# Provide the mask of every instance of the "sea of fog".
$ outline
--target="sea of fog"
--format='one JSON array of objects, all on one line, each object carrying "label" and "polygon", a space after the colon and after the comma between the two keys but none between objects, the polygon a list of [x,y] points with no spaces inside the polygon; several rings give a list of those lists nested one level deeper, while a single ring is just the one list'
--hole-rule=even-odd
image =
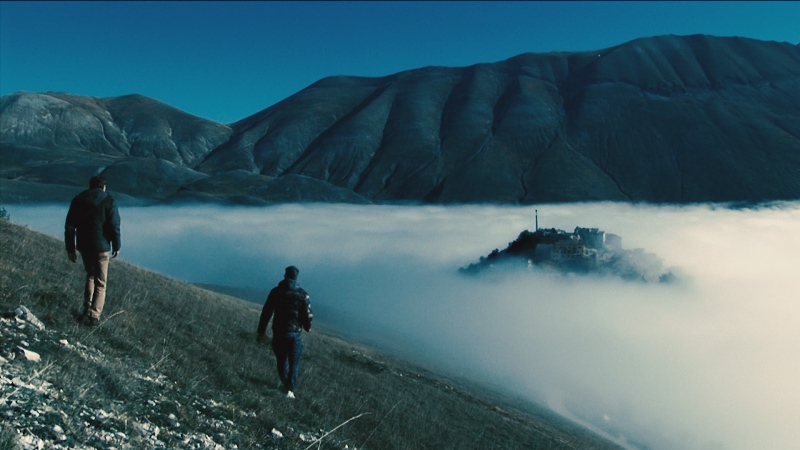
[{"label": "sea of fog", "polygon": [[[524,207],[478,206],[421,206],[284,205],[271,207],[121,207],[123,243],[120,259],[187,281],[269,290],[279,281],[287,265],[300,267],[300,283],[310,292],[317,320],[446,373],[452,373],[548,406],[567,417],[613,438],[627,448],[678,449],[755,449],[792,450],[800,448],[800,208],[800,203],[792,202],[747,209],[729,209],[721,205],[662,207],[606,203],[547,205]],[[540,227],[572,231],[576,226],[597,228],[621,236],[623,247],[655,253],[679,275],[680,282],[667,284],[628,282],[612,278],[566,277],[526,270],[475,278],[463,277],[457,271],[495,249],[503,249],[524,230],[534,230],[536,209]],[[61,239],[67,205],[19,206],[6,206],[12,221]],[[113,276],[109,283],[109,302],[113,302]]]}]

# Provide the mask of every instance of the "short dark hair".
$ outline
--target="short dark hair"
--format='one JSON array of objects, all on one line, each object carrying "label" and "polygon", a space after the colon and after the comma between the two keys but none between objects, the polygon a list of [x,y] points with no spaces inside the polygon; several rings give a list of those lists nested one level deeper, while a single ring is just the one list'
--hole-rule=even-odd
[{"label": "short dark hair", "polygon": [[99,176],[93,176],[90,180],[90,188],[102,188],[106,186],[106,179],[102,176],[97,175]]},{"label": "short dark hair", "polygon": [[297,280],[297,278],[299,273],[299,269],[294,266],[290,266],[285,269],[285,273],[284,278],[286,279],[293,280]]}]

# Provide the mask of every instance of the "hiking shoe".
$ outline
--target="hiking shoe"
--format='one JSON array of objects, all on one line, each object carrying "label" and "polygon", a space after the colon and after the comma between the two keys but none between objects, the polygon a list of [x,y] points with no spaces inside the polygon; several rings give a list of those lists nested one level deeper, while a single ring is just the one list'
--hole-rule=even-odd
[{"label": "hiking shoe", "polygon": [[90,327],[94,327],[99,325],[99,319],[97,318],[90,317],[86,317],[83,322],[86,326]]},{"label": "hiking shoe", "polygon": [[296,398],[294,393],[292,392],[294,391],[288,391],[286,395],[286,397],[290,399],[294,399]]}]

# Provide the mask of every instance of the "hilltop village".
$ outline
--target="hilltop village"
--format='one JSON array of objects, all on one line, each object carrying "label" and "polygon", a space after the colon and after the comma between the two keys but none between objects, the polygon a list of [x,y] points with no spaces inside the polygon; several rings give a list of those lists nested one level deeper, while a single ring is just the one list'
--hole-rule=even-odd
[{"label": "hilltop village", "polygon": [[533,232],[525,230],[502,251],[495,249],[487,257],[481,257],[479,261],[459,270],[462,274],[475,275],[486,270],[524,265],[531,269],[535,268],[566,273],[593,274],[616,276],[629,280],[668,282],[674,280],[674,275],[662,268],[662,261],[654,254],[645,252],[641,249],[629,250],[623,249],[621,236],[592,228],[577,227],[571,233],[553,228],[547,229],[538,229]]}]

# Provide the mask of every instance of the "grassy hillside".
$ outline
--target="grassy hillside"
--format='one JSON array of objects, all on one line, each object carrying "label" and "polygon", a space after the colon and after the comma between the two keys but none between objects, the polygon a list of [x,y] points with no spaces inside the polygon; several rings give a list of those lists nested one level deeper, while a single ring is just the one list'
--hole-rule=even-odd
[{"label": "grassy hillside", "polygon": [[[571,424],[545,412],[515,408],[493,396],[385,357],[373,350],[316,329],[305,335],[306,345],[297,400],[288,400],[278,390],[269,345],[254,342],[260,306],[171,279],[118,260],[111,261],[107,304],[99,327],[87,328],[76,323],[82,290],[83,266],[68,261],[61,241],[0,219],[0,310],[24,305],[48,327],[43,331],[15,320],[3,319],[0,359],[0,416],[4,420],[0,448],[16,448],[38,438],[54,448],[221,448],[332,449],[599,449],[616,447]],[[39,363],[12,357],[20,346],[41,354]]]}]

